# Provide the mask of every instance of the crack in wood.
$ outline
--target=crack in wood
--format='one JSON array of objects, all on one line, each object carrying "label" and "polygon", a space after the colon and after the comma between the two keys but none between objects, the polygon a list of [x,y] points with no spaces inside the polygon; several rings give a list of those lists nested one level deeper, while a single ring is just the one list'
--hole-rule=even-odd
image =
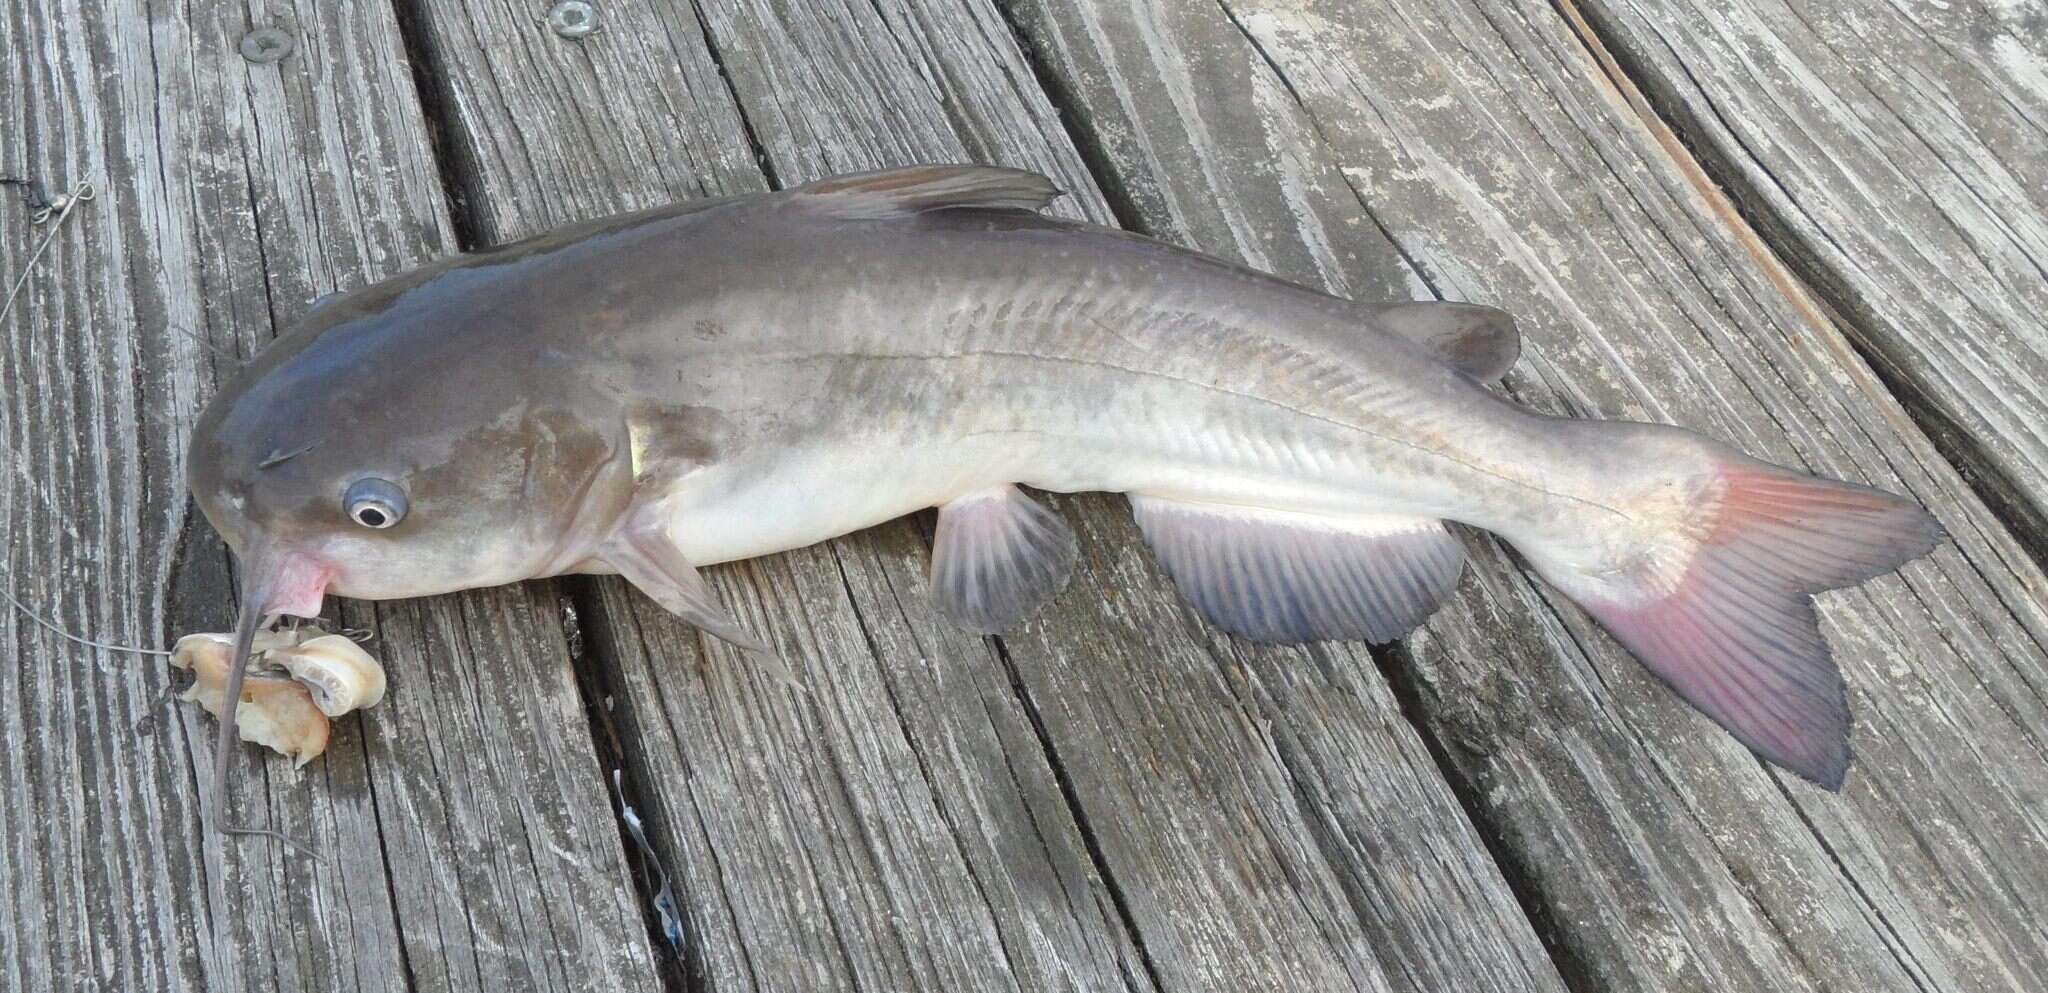
[{"label": "crack in wood", "polygon": [[1102,880],[1122,926],[1137,953],[1149,987],[1157,992],[1176,988],[1163,980],[1160,969],[1145,941],[1145,931],[1132,911],[1129,898],[1119,883],[1094,829],[1084,813],[1085,808],[1070,772],[1060,758],[1058,748],[1033,697],[1001,639],[992,637],[991,642],[1009,678],[1012,693],[1028,718],[1067,808],[1073,815],[1092,864]]},{"label": "crack in wood", "polygon": [[[656,903],[660,886],[654,874],[671,859],[658,843],[668,835],[654,819],[658,814],[642,807],[641,764],[632,758],[616,721],[617,677],[608,655],[594,651],[582,628],[582,617],[598,616],[594,581],[584,577],[563,577],[549,581],[557,585],[559,609],[569,648],[569,660],[581,698],[598,770],[616,776],[616,788],[608,793],[617,803],[608,811],[616,824],[622,849],[631,853],[626,862],[651,948],[669,947]],[[671,873],[667,879],[681,914],[682,943],[668,955],[656,955],[657,970],[663,989],[671,993],[710,993],[688,912],[689,892],[681,880]],[[632,804],[652,845],[652,850],[643,850],[627,824],[623,806]]]},{"label": "crack in wood", "polygon": [[474,188],[480,170],[467,144],[457,141],[453,136],[457,123],[450,106],[454,96],[431,32],[425,29],[420,0],[388,0],[412,76],[415,98],[430,141],[431,156],[449,212],[449,221],[457,252],[469,252],[483,246],[488,223],[482,212],[482,191]]},{"label": "crack in wood", "polygon": [[1411,663],[1404,660],[1405,647],[1396,645],[1375,648],[1372,655],[1398,706],[1401,715],[1423,745],[1495,866],[1497,866],[1568,989],[1576,993],[1602,993],[1606,988],[1559,925],[1556,908],[1546,899],[1537,873],[1524,862],[1525,855],[1506,843],[1497,828],[1497,816],[1486,808],[1479,789],[1461,763],[1451,760],[1438,722],[1429,719]]},{"label": "crack in wood", "polygon": [[716,35],[706,17],[703,5],[695,0],[690,0],[689,6],[695,18],[706,53],[711,64],[725,88],[727,98],[735,114],[753,159],[771,189],[782,189],[785,185],[777,175],[774,160],[761,140],[748,112],[746,103],[742,101],[720,50]]}]

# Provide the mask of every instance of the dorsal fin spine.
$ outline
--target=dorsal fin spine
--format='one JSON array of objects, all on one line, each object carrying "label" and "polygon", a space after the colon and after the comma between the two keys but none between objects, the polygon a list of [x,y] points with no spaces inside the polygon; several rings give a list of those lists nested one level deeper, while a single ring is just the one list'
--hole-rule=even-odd
[{"label": "dorsal fin spine", "polygon": [[1003,167],[975,165],[924,165],[832,177],[795,187],[789,192],[798,202],[831,215],[851,219],[880,219],[937,210],[971,208],[1040,211],[1063,192],[1049,178],[1034,172]]}]

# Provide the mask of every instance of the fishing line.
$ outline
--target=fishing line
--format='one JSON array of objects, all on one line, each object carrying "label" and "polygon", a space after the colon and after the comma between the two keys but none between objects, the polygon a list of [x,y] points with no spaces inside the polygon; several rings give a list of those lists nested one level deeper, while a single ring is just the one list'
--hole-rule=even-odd
[{"label": "fishing line", "polygon": [[[80,182],[66,195],[48,199],[32,181],[0,178],[0,183],[24,186],[24,202],[32,209],[31,224],[52,222],[49,230],[35,246],[20,275],[13,283],[0,307],[0,326],[4,326],[7,318],[37,263],[78,204],[95,199],[97,192],[90,182]],[[93,639],[74,634],[31,608],[6,588],[0,586],[0,596],[17,612],[39,626],[73,643],[108,651],[127,652],[146,656],[169,657],[174,654],[169,651],[117,644]]]},{"label": "fishing line", "polygon": [[[215,828],[223,835],[267,837],[287,845],[320,862],[326,862],[315,850],[277,830],[229,825],[226,821],[228,778],[239,708],[237,700],[246,668],[238,666],[230,673],[220,718],[221,731],[215,753],[215,780],[211,798]],[[90,182],[80,182],[68,194],[49,199],[34,181],[0,178],[0,184],[24,186],[24,201],[32,211],[31,224],[53,222],[47,234],[38,242],[0,307],[0,328],[6,320],[36,264],[78,204],[95,199],[96,191]],[[30,608],[7,589],[0,587],[0,598],[37,625],[74,643],[99,649],[170,658],[174,652],[105,642],[76,635]],[[255,633],[269,621],[252,608],[245,608],[237,626],[237,644],[244,660]],[[175,682],[165,696],[175,691]]]}]

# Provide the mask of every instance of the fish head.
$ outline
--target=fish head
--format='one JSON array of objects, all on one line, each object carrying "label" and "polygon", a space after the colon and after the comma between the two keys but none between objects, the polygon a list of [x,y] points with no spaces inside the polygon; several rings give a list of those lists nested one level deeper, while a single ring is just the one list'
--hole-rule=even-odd
[{"label": "fish head", "polygon": [[[501,330],[532,310],[468,270],[429,269],[321,303],[209,401],[186,448],[188,484],[197,505],[231,548],[241,566],[242,594],[223,699],[238,699],[259,629],[271,615],[318,616],[327,593],[373,600],[428,595],[571,571],[611,534],[631,499],[634,475],[628,426],[604,415],[604,384],[589,361],[552,349],[541,355],[506,345]],[[236,708],[226,708],[216,740],[212,807],[216,829],[231,835],[269,832],[229,826],[225,819],[227,773],[237,732]]]},{"label": "fish head", "polygon": [[390,335],[387,328],[337,326],[288,334],[210,402],[195,429],[188,452],[188,481],[197,504],[242,563],[245,596],[260,596],[259,613],[317,616],[324,594],[384,600],[429,595],[569,571],[609,534],[631,497],[632,469],[625,429],[577,407],[573,371],[525,366],[428,335]]}]

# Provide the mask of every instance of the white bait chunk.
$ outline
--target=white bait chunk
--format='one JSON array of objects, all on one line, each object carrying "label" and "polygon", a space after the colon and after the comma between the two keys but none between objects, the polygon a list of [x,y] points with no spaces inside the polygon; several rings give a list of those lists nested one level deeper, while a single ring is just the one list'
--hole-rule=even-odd
[{"label": "white bait chunk", "polygon": [[338,717],[353,710],[367,708],[381,701],[386,690],[386,678],[380,664],[353,640],[343,635],[319,634],[294,646],[269,652],[269,660],[284,665],[292,678],[309,689],[316,705],[327,717]]},{"label": "white bait chunk", "polygon": [[[296,768],[325,752],[331,731],[329,719],[380,702],[387,684],[381,665],[350,638],[307,627],[297,631],[259,631],[236,713],[240,740],[265,746],[292,759]],[[178,698],[198,704],[218,718],[233,649],[232,634],[202,633],[185,636],[176,643],[170,665],[192,672],[195,680]]]}]

